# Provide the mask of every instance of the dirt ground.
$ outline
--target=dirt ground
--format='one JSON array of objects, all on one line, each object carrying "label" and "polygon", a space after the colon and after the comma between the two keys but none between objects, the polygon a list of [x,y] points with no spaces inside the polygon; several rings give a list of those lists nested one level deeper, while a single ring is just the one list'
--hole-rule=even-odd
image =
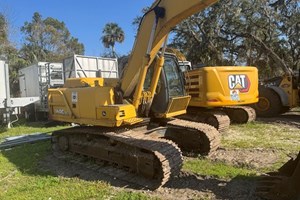
[{"label": "dirt ground", "polygon": [[58,176],[67,177],[76,177],[85,180],[92,181],[101,180],[110,183],[111,185],[116,191],[125,188],[129,191],[139,192],[162,199],[180,199],[184,200],[193,199],[260,199],[255,196],[256,181],[252,179],[246,179],[242,177],[236,177],[231,180],[223,180],[208,176],[203,176],[188,172],[182,171],[179,176],[171,180],[164,186],[154,191],[147,190],[137,185],[123,181],[111,176],[104,174],[101,169],[94,169],[88,168],[81,164],[71,163],[57,158],[50,154],[44,161],[40,163],[42,168],[47,171],[50,171]]},{"label": "dirt ground", "polygon": [[300,128],[300,111],[293,111],[286,113],[277,117],[267,118],[259,118],[256,120],[268,123],[283,124],[295,127]]},{"label": "dirt ground", "polygon": [[279,158],[279,152],[275,150],[265,149],[261,148],[247,149],[231,149],[219,148],[215,153],[210,156],[211,161],[212,160],[219,161],[236,166],[240,166],[243,167],[245,166],[251,168],[259,169],[272,166]]},{"label": "dirt ground", "polygon": [[[60,159],[58,159],[52,155],[49,155],[45,160],[40,163],[42,168],[45,170],[50,171],[59,176],[68,177],[77,177],[86,180],[101,180],[110,183],[115,190],[125,189],[131,191],[137,191],[155,197],[162,199],[180,199],[184,200],[193,199],[258,199],[255,195],[256,182],[258,179],[246,177],[236,177],[230,180],[224,180],[209,176],[202,176],[198,174],[182,171],[179,177],[172,179],[163,187],[157,190],[153,191],[146,190],[137,186],[104,174],[98,169],[85,168],[82,164],[70,163]],[[259,169],[273,165],[278,160],[280,152],[273,150],[260,148],[250,149],[231,149],[219,148],[214,154],[210,156],[210,159],[214,161],[220,161],[237,166],[247,166],[255,169]],[[260,118],[256,120],[268,123],[283,124],[300,128],[300,112],[290,113],[274,118]]]}]

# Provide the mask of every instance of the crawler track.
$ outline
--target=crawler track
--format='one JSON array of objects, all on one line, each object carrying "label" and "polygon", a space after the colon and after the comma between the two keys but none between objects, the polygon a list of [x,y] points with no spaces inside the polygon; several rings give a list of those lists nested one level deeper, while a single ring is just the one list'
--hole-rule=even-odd
[{"label": "crawler track", "polygon": [[[85,156],[97,162],[104,162],[108,163],[110,167],[104,173],[125,181],[151,189],[156,189],[167,183],[170,178],[178,175],[183,162],[181,150],[187,155],[208,155],[216,150],[220,143],[220,136],[218,131],[212,126],[206,124],[177,119],[165,122],[165,126],[159,126],[154,128],[149,126],[141,126],[130,129],[126,128],[83,127],[77,127],[53,132],[52,137],[53,150],[60,154],[64,153]],[[117,167],[112,170],[113,165]]]},{"label": "crawler track", "polygon": [[254,109],[250,107],[246,106],[225,106],[227,107],[223,107],[222,110],[223,111],[229,116],[230,120],[234,123],[240,123],[238,124],[247,123],[253,121],[256,119],[256,113]]},{"label": "crawler track", "polygon": [[[79,155],[71,153],[59,153],[57,152],[53,154],[56,158],[65,162],[78,165],[84,168],[84,169],[88,169],[101,174],[106,175],[114,179],[120,180],[125,183],[131,187],[133,186],[134,188],[143,189],[156,189],[155,184],[156,183],[153,183],[148,179],[141,176],[138,176],[125,169],[121,167],[117,167],[107,162],[103,161],[95,160],[82,155]],[[150,184],[152,183],[153,185]]]},{"label": "crawler track", "polygon": [[158,188],[164,185],[171,177],[179,174],[182,163],[182,157],[180,149],[171,141],[160,138],[160,135],[156,133],[156,131],[166,129],[161,127],[147,131],[146,127],[141,127],[129,130],[112,128],[88,127],[78,127],[54,132],[52,137],[53,149],[60,152],[69,152],[89,157],[97,161],[103,162],[104,161],[108,163],[112,166],[117,166],[117,170],[107,170],[106,173],[120,179],[140,185],[147,188],[154,189]]},{"label": "crawler track", "polygon": [[224,132],[229,129],[230,124],[230,120],[228,116],[224,112],[220,111],[199,111],[200,108],[194,108],[192,109],[188,109],[188,113],[179,117],[181,119],[197,122],[204,123],[208,124],[214,127],[220,132]]},{"label": "crawler track", "polygon": [[175,119],[167,123],[168,130],[165,134],[165,138],[169,139],[175,142],[180,148],[184,153],[191,154],[189,153],[195,154],[208,155],[212,153],[219,147],[220,143],[220,133],[213,127],[207,124],[200,123],[189,121],[179,119]]}]

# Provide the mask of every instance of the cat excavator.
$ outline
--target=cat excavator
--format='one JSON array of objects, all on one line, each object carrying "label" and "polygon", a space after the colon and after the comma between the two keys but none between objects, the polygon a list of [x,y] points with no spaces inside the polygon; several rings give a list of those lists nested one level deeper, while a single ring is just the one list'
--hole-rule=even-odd
[{"label": "cat excavator", "polygon": [[217,128],[221,133],[228,128],[231,122],[241,124],[250,122],[256,120],[256,111],[248,105],[258,102],[258,73],[256,67],[246,66],[207,66],[190,70],[185,73],[186,81],[186,91],[192,97],[186,114],[184,119],[195,119],[196,121],[200,119],[200,122],[205,122]]},{"label": "cat excavator", "polygon": [[[172,177],[178,174],[182,165],[182,152],[196,154],[207,155],[216,150],[220,142],[220,136],[218,131],[210,125],[172,118],[185,113],[191,97],[185,94],[183,77],[180,71],[176,56],[165,52],[169,32],[176,25],[188,17],[214,4],[218,0],[156,0],[142,18],[134,46],[123,75],[120,79],[94,78],[84,78],[68,79],[62,88],[48,90],[49,119],[52,120],[79,124],[79,126],[52,132],[52,147],[55,152],[80,154],[98,161],[105,162],[131,174],[117,174],[127,181],[150,188],[157,188],[163,185]],[[116,175],[116,171],[112,171],[112,175]]]},{"label": "cat excavator", "polygon": [[193,68],[190,62],[186,60],[185,56],[178,50],[173,48],[169,48],[166,50],[176,55],[179,60],[181,71],[183,71],[185,75],[185,88],[187,93],[192,96],[187,110],[187,114],[178,117],[182,119],[206,123],[213,126],[221,132],[223,132],[229,128],[230,122],[239,123],[246,123],[255,120],[256,116],[255,110],[248,105],[258,102],[258,72],[256,67],[245,66],[241,67],[235,66],[208,66],[196,68]]}]

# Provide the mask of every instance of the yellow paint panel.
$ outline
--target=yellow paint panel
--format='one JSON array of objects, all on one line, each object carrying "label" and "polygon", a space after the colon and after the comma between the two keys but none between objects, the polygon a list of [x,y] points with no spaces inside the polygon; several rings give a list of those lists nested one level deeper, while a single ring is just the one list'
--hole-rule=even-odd
[{"label": "yellow paint panel", "polygon": [[[219,66],[217,67],[205,67],[186,72],[185,76],[187,81],[186,86],[186,92],[192,96],[192,98],[189,105],[199,107],[214,107],[234,105],[239,105],[256,103],[258,100],[258,73],[257,68],[253,67],[246,67],[224,66]],[[235,94],[236,96],[232,95]]]},{"label": "yellow paint panel", "polygon": [[[112,87],[82,87],[78,88],[71,88],[49,89],[48,93],[49,105],[49,118],[53,120],[77,123],[81,124],[94,125],[113,127],[116,126],[121,126],[125,120],[133,119],[137,117],[135,109],[132,105],[128,104],[114,104],[114,91]],[[141,122],[139,121],[135,120],[137,122]]]},{"label": "yellow paint panel", "polygon": [[88,87],[95,87],[96,83],[96,81],[99,86],[104,86],[104,79],[102,78],[69,78],[71,79],[67,79],[64,85],[64,88],[71,88]]},{"label": "yellow paint panel", "polygon": [[161,118],[168,118],[180,115],[187,113],[186,112],[187,107],[191,98],[190,96],[185,96],[181,97],[175,97],[171,98],[166,113],[155,113],[156,117]]}]

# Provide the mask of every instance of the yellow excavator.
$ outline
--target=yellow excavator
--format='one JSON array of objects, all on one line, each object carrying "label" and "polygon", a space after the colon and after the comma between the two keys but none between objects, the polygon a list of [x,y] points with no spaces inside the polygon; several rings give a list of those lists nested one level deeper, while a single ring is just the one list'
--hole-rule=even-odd
[{"label": "yellow excavator", "polygon": [[186,89],[188,94],[192,96],[186,115],[187,119],[193,119],[194,116],[204,118],[199,122],[206,122],[214,126],[221,132],[229,127],[230,121],[236,123],[245,123],[253,121],[256,119],[256,114],[254,109],[246,105],[248,105],[258,102],[258,73],[256,67],[220,66],[207,66],[192,70],[186,72],[186,79],[187,84]]},{"label": "yellow excavator", "polygon": [[[109,163],[131,173],[123,176],[122,178],[150,188],[156,188],[165,184],[169,178],[178,174],[182,165],[182,152],[206,155],[217,149],[220,142],[220,136],[218,131],[210,125],[171,118],[185,113],[191,97],[185,94],[183,77],[180,72],[176,56],[165,52],[168,35],[172,28],[186,18],[212,5],[217,0],[157,0],[143,17],[141,21],[135,43],[127,65],[121,79],[89,78],[68,79],[62,88],[48,90],[49,119],[54,120],[79,124],[80,126],[53,132],[52,137],[53,150],[60,152],[69,152],[86,156]],[[140,181],[140,177],[146,179],[146,181]],[[112,172],[114,176],[116,172]]]},{"label": "yellow excavator", "polygon": [[[48,94],[49,118],[58,121],[76,123],[80,126],[53,132],[52,137],[53,150],[63,153],[68,152],[86,156],[92,158],[96,161],[104,161],[117,168],[113,170],[107,170],[111,174],[124,180],[150,188],[157,188],[163,185],[173,176],[178,174],[182,165],[182,152],[208,154],[218,147],[220,140],[219,132],[213,127],[206,124],[171,118],[185,113],[191,97],[185,94],[183,76],[182,78],[176,56],[165,52],[168,33],[179,22],[213,4],[217,0],[157,0],[143,17],[140,26],[133,50],[126,68],[121,79],[89,78],[68,79],[62,88],[49,89]],[[157,53],[163,45],[162,53]],[[122,169],[121,173],[118,169]]]},{"label": "yellow excavator", "polygon": [[237,66],[208,66],[196,68],[193,68],[190,62],[186,60],[185,56],[177,49],[169,48],[166,50],[176,55],[179,60],[181,71],[185,72],[185,81],[186,85],[185,87],[187,94],[191,95],[191,99],[186,114],[178,117],[182,119],[206,123],[211,125],[218,129],[221,132],[225,131],[230,125],[230,121],[236,123],[246,123],[255,120],[256,116],[255,110],[248,105],[258,102],[258,71],[256,67],[245,66],[241,67]]}]

